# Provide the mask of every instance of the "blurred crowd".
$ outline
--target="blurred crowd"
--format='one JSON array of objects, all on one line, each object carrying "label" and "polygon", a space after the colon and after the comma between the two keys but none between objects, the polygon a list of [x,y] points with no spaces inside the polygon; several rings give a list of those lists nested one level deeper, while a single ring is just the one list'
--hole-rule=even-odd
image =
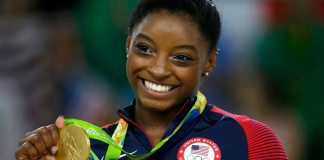
[{"label": "blurred crowd", "polygon": [[[0,159],[13,159],[18,140],[27,132],[40,126],[53,123],[58,115],[83,119],[101,126],[113,122],[118,119],[115,113],[117,109],[130,103],[133,98],[133,94],[127,82],[124,65],[126,61],[125,44],[129,17],[138,0],[48,0],[44,1],[38,0],[21,1],[17,0],[0,0],[0,126],[1,130]],[[288,152],[291,160],[324,159],[324,123],[322,119],[324,112],[324,85],[324,0],[248,0],[244,1],[236,0],[214,0],[221,13],[223,26],[221,38],[218,46],[221,50],[217,60],[217,68],[204,82],[202,90],[210,102],[232,112],[247,115],[268,125],[275,130]]]}]

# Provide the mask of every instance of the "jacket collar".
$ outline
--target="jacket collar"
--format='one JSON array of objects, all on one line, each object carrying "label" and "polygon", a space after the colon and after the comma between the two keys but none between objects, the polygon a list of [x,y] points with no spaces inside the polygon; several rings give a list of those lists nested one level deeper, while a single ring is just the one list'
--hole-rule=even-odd
[{"label": "jacket collar", "polygon": [[[173,121],[170,123],[168,128],[163,137],[163,138],[167,136],[173,132],[173,131],[177,126],[183,119],[187,114],[188,113],[195,102],[196,101],[196,97],[189,97],[182,105],[182,106],[176,115]],[[123,119],[130,125],[137,127],[135,128],[140,128],[138,123],[136,123],[134,115],[135,107],[135,100],[133,100],[131,104],[128,106],[122,109],[119,109],[118,111],[118,115]]]}]

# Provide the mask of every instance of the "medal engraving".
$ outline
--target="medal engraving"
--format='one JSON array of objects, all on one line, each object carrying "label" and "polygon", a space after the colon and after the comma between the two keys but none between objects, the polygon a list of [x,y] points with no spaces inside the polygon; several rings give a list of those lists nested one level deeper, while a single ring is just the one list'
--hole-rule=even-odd
[{"label": "medal engraving", "polygon": [[57,160],[87,160],[89,156],[90,150],[90,142],[88,137],[86,133],[83,129],[76,125],[68,125],[61,130],[59,134],[60,134],[60,139],[58,143],[58,151],[55,157],[56,159]]}]

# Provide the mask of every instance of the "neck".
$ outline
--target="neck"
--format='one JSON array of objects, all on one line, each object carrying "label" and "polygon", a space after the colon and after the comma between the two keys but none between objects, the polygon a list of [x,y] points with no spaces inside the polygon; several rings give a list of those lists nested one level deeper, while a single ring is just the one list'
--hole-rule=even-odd
[{"label": "neck", "polygon": [[174,108],[167,111],[158,111],[147,109],[138,105],[136,105],[135,110],[135,120],[144,130],[152,144],[154,147],[161,140],[164,133],[165,133],[168,128],[169,124],[173,121],[179,111],[181,107],[181,105],[178,107],[174,107]]},{"label": "neck", "polygon": [[150,111],[148,110],[142,109],[138,107],[136,107],[135,110],[135,121],[145,128],[160,127],[166,128],[171,122],[174,118],[177,112],[176,110],[169,112]]}]

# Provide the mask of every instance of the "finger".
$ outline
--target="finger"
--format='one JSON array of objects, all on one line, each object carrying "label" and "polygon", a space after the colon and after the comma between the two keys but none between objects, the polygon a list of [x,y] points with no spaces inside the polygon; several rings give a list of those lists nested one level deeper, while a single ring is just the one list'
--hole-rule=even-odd
[{"label": "finger", "polygon": [[61,128],[65,127],[64,118],[63,116],[59,116],[56,120],[55,124],[57,128]]},{"label": "finger", "polygon": [[57,153],[58,149],[58,147],[57,146],[53,146],[51,149],[51,154],[54,155]]},{"label": "finger", "polygon": [[22,160],[29,159],[33,157],[35,158],[38,154],[38,152],[36,148],[31,144],[27,142],[24,143],[16,150],[15,155],[17,160]]},{"label": "finger", "polygon": [[26,138],[26,142],[27,142],[34,146],[36,149],[39,155],[42,155],[47,152],[45,143],[43,139],[41,134],[37,133],[34,134]]},{"label": "finger", "polygon": [[25,139],[31,135],[36,133],[40,131],[39,130],[43,128],[44,127],[40,127],[40,128],[34,130],[26,133],[24,136],[18,143],[19,146],[23,144],[25,141],[26,143]]},{"label": "finger", "polygon": [[46,127],[50,130],[52,141],[53,146],[57,145],[59,137],[58,135],[58,131],[56,126],[54,125],[50,125]]},{"label": "finger", "polygon": [[35,131],[40,134],[43,139],[44,143],[45,143],[45,147],[48,149],[49,149],[53,146],[53,142],[51,132],[49,128],[45,127],[40,127],[42,128],[39,128]]},{"label": "finger", "polygon": [[25,141],[25,136],[24,138],[20,139],[18,143],[18,146],[20,146],[27,141]]},{"label": "finger", "polygon": [[35,131],[34,129],[33,131],[27,132],[24,136],[18,143],[19,147],[20,146],[27,141],[25,141],[26,137],[28,137],[36,132]]},{"label": "finger", "polygon": [[44,160],[55,160],[55,157],[51,155],[46,155],[44,158]]}]

